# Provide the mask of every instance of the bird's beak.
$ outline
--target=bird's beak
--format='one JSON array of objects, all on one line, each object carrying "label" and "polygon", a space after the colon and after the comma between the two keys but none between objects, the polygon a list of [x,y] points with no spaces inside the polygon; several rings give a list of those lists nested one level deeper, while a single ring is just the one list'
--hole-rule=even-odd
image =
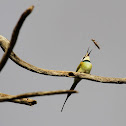
[{"label": "bird's beak", "polygon": [[88,55],[89,50],[89,46],[87,52]]},{"label": "bird's beak", "polygon": [[92,50],[88,53],[88,57],[92,51]]},{"label": "bird's beak", "polygon": [[92,49],[89,53],[89,46],[87,52],[88,57],[92,51]]}]

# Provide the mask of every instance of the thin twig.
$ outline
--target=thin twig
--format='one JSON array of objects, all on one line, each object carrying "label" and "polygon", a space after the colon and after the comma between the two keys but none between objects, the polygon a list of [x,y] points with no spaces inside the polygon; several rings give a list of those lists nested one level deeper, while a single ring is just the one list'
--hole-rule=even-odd
[{"label": "thin twig", "polygon": [[[22,98],[18,99],[13,99],[8,102],[20,103],[18,104],[23,104],[31,106],[38,103],[36,102],[38,101],[28,98]],[[13,95],[3,94],[5,93],[0,93],[0,98],[2,98],[13,97]]]},{"label": "thin twig", "polygon": [[10,95],[6,97],[0,97],[0,102],[9,101],[16,100],[17,99],[31,97],[40,96],[53,95],[61,94],[72,93],[77,93],[77,91],[73,90],[60,90],[56,91],[50,91],[38,92],[34,92],[17,95],[11,96]]},{"label": "thin twig", "polygon": [[0,62],[0,72],[2,70],[7,61],[9,56],[15,45],[17,40],[20,29],[27,16],[31,13],[34,7],[35,6],[32,6],[26,10],[21,16],[18,22],[17,23],[17,24],[14,29],[12,34],[10,44],[9,44],[7,49],[4,54]]}]

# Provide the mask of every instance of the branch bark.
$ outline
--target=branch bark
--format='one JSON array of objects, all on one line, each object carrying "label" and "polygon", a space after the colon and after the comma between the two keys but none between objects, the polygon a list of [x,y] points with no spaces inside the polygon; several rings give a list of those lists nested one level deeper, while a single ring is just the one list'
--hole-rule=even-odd
[{"label": "branch bark", "polygon": [[[38,101],[28,98],[22,98],[18,99],[13,99],[8,101],[11,102],[22,104],[31,106],[38,103],[36,102]],[[0,99],[4,99],[14,97],[14,95],[4,94],[5,93],[0,93]]]},{"label": "branch bark", "polygon": [[18,22],[17,23],[17,24],[14,29],[12,34],[10,44],[9,43],[8,47],[5,52],[0,62],[0,72],[2,70],[7,61],[9,56],[15,45],[19,34],[20,29],[27,16],[31,13],[34,7],[35,6],[32,6],[26,10],[21,16]]},{"label": "branch bark", "polygon": [[[126,78],[117,78],[105,77],[92,75],[83,73],[76,72],[70,71],[65,71],[49,70],[41,68],[39,68],[28,63],[19,58],[14,52],[11,52],[10,59],[16,63],[18,65],[30,71],[41,74],[53,76],[67,77],[71,77],[73,78],[77,77],[78,78],[85,79],[89,80],[94,81],[105,83],[109,83],[122,84],[126,84]],[[6,51],[8,47],[10,42],[6,38],[1,35],[0,36],[0,46],[2,47],[3,51]]]},{"label": "branch bark", "polygon": [[[41,68],[39,68],[28,63],[19,58],[12,50],[10,57],[10,59],[16,63],[18,65],[30,71],[41,74],[53,76],[68,77],[85,79],[98,82],[107,83],[123,84],[126,84],[126,78],[117,78],[105,77],[92,75],[83,73],[76,72],[70,71],[65,71],[49,70]],[[0,46],[2,47],[3,51],[6,51],[8,47],[10,42],[6,38],[1,35],[0,36]]]},{"label": "branch bark", "polygon": [[[26,100],[25,98],[30,97],[40,96],[53,95],[62,94],[73,93],[77,93],[77,91],[73,90],[59,90],[57,91],[51,91],[37,92],[26,93],[18,95],[14,95],[14,96],[1,93],[0,94],[0,102],[9,101],[14,102],[18,102],[20,99],[20,101],[23,100],[19,98],[22,98]],[[35,101],[34,103],[36,104]]]}]

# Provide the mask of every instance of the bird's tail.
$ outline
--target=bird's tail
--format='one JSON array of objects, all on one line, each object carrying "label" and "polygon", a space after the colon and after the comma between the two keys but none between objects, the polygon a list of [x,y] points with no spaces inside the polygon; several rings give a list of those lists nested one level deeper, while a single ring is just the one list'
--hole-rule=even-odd
[{"label": "bird's tail", "polygon": [[61,112],[62,112],[64,107],[67,100],[71,94],[72,93],[68,94],[66,99],[62,107]]},{"label": "bird's tail", "polygon": [[[73,85],[71,86],[70,90],[74,90],[78,83],[81,79],[77,78],[75,78],[74,81]],[[70,96],[72,93],[68,93],[67,96],[67,97],[62,107],[61,112],[62,112],[64,107],[67,100]]]}]

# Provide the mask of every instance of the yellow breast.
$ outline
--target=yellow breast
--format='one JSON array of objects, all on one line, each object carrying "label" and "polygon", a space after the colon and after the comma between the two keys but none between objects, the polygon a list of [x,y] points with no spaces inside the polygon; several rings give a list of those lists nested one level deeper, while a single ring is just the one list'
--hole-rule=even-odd
[{"label": "yellow breast", "polygon": [[77,71],[77,72],[81,72],[89,74],[92,68],[92,64],[89,62],[80,62],[80,65],[77,67],[79,67]]}]

